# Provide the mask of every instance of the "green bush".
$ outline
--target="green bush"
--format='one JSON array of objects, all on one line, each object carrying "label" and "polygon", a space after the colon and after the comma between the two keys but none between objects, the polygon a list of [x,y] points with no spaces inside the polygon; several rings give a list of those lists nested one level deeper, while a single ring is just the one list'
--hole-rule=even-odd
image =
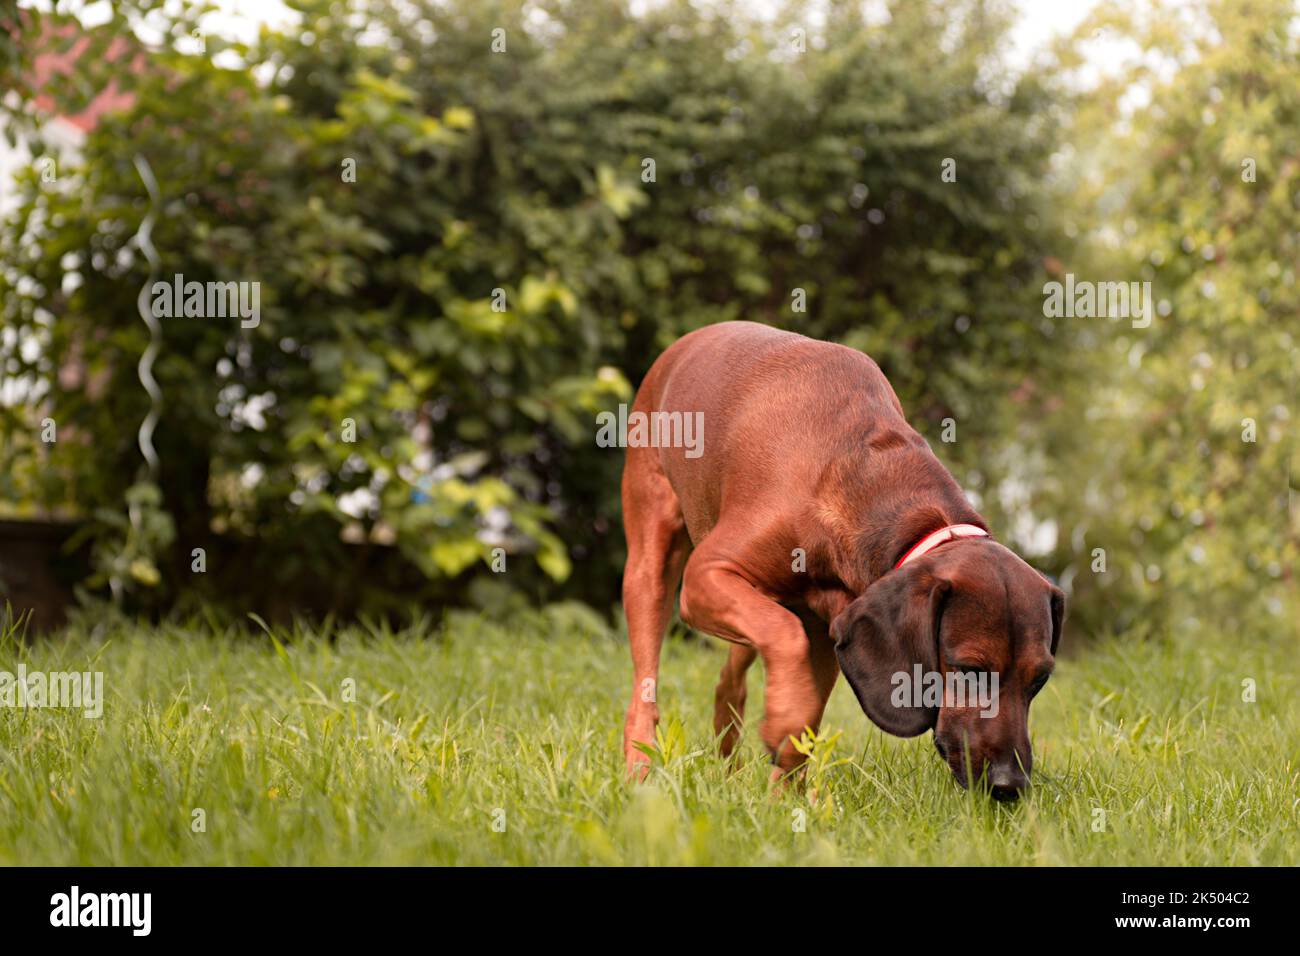
[{"label": "green bush", "polygon": [[[1041,184],[1054,141],[1050,94],[1030,75],[1012,83],[996,58],[1007,17],[983,2],[898,3],[887,25],[864,22],[856,4],[834,3],[820,25],[794,7],[767,23],[734,5],[668,4],[634,16],[622,0],[571,4],[463,3],[419,5],[419,25],[389,3],[333,2],[298,2],[302,26],[243,47],[208,37],[204,56],[156,50],[132,77],[102,57],[80,61],[89,79],[106,70],[136,93],[132,109],[103,120],[55,189],[28,175],[17,215],[0,240],[3,323],[43,345],[31,362],[11,350],[7,370],[48,383],[47,410],[65,431],[38,457],[30,410],[6,410],[5,482],[11,498],[85,512],[120,506],[129,485],[153,479],[177,532],[160,565],[159,597],[194,584],[189,555],[215,532],[257,538],[261,578],[304,568],[329,580],[349,567],[339,531],[372,541],[391,537],[445,598],[517,588],[531,595],[613,599],[623,556],[617,495],[621,453],[594,447],[595,414],[625,401],[660,349],[691,328],[726,319],[750,318],[863,348],[882,364],[918,425],[999,525],[1000,448],[1037,417],[1013,396],[1034,380],[1047,390],[1066,368],[1066,329],[1048,332],[1038,315],[1043,256],[1063,246]],[[143,475],[135,433],[151,407],[135,368],[149,339],[134,302],[150,271],[134,237],[151,206],[134,160],[145,157],[161,188],[154,238],[163,280],[260,281],[261,323],[250,329],[225,319],[167,319],[155,373],[164,396],[155,436],[161,471]],[[509,555],[511,574],[465,588],[497,546]],[[145,2],[116,4],[117,18],[95,35],[118,35]],[[59,371],[81,363],[85,374],[54,388]],[[959,429],[956,444],[937,442],[946,418]],[[233,53],[245,68],[215,66]],[[956,183],[940,174],[955,159]]]},{"label": "green bush", "polygon": [[[1300,47],[1294,30],[1296,4],[1278,1],[1255,4],[1208,3],[1172,10],[1161,4],[1140,17],[1121,7],[1100,9],[1067,47],[1062,67],[1080,63],[1079,43],[1105,29],[1113,40],[1128,38],[1144,58],[1081,100],[1066,138],[1081,145],[1062,179],[1071,196],[1070,228],[1094,238],[1063,269],[1100,279],[1149,282],[1160,308],[1147,329],[1122,320],[1077,319],[1081,337],[1075,373],[1054,393],[1059,410],[1044,433],[1048,466],[1034,486],[1034,509],[1059,520],[1056,563],[1072,588],[1077,619],[1120,629],[1143,617],[1179,630],[1195,630],[1199,621],[1249,637],[1265,633],[1295,636],[1297,560],[1300,556],[1300,465],[1295,422],[1300,362],[1300,290],[1296,282],[1300,250]],[[1147,101],[1131,96],[1131,115],[1115,109],[1127,91],[1147,91]]]}]

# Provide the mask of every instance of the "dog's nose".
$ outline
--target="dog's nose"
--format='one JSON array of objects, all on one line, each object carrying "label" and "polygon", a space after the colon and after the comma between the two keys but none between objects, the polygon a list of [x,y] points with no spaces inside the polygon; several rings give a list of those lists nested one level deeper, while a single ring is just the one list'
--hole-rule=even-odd
[{"label": "dog's nose", "polygon": [[1017,799],[1028,784],[1028,778],[1019,768],[1005,764],[990,766],[989,781],[991,794],[996,801],[1012,801]]}]

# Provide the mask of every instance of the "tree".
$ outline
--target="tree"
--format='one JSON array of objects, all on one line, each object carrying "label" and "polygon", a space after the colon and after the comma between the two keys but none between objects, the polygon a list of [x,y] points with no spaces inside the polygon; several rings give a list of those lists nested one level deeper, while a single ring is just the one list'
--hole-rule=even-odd
[{"label": "tree", "polygon": [[[1100,9],[1068,47],[1061,66],[1068,69],[1082,61],[1081,40],[1103,31],[1135,41],[1144,56],[1081,99],[1071,140],[1097,146],[1081,152],[1066,182],[1072,202],[1072,228],[1096,238],[1074,271],[1109,279],[1149,283],[1158,307],[1149,328],[1126,321],[1085,320],[1080,369],[1050,430],[1050,455],[1059,467],[1036,486],[1038,508],[1061,519],[1058,557],[1076,594],[1073,607],[1093,624],[1118,629],[1140,623],[1163,629],[1209,625],[1253,634],[1294,633],[1295,578],[1300,542],[1295,400],[1300,353],[1296,264],[1300,259],[1300,97],[1294,3],[1151,5],[1137,13],[1117,7]],[[1135,105],[1130,115],[1116,109],[1126,96]]]},{"label": "tree", "polygon": [[[117,507],[140,474],[136,434],[151,405],[135,374],[149,334],[134,305],[141,288],[161,278],[258,284],[261,319],[251,328],[231,318],[166,318],[156,373],[163,397],[157,431],[161,507],[176,521],[173,554],[159,566],[160,589],[190,586],[189,553],[214,532],[257,538],[261,577],[306,566],[327,580],[348,566],[339,530],[368,541],[393,540],[446,598],[493,600],[504,586],[609,601],[623,561],[617,495],[620,453],[595,446],[595,414],[625,401],[659,350],[687,330],[722,319],[751,318],[864,348],[886,369],[912,417],[998,525],[1007,523],[998,491],[1016,433],[1038,417],[1023,397],[1064,373],[1072,330],[1041,321],[1041,261],[1062,246],[1041,185],[1054,140],[1051,92],[1029,75],[1013,83],[996,58],[1006,12],[983,2],[895,3],[889,24],[867,23],[855,3],[833,2],[819,24],[795,4],[769,23],[732,4],[671,3],[634,14],[624,1],[382,4],[304,0],[300,28],[243,47],[208,37],[204,54],[156,51],[135,85],[135,106],[95,130],[66,190],[50,191],[28,176],[23,206],[0,247],[4,324],[43,343],[38,356],[6,355],[10,369],[50,382],[74,352],[91,374],[46,398],[80,440],[59,443],[21,492],[83,508]],[[6,418],[11,458],[31,461],[30,418]],[[136,235],[152,207],[159,266],[151,272]],[[135,160],[141,156],[156,175],[161,199],[151,206]],[[125,4],[104,31],[126,31],[139,4]],[[509,575],[490,573],[494,547],[509,555]],[[170,25],[169,37],[189,36],[189,20]]]}]

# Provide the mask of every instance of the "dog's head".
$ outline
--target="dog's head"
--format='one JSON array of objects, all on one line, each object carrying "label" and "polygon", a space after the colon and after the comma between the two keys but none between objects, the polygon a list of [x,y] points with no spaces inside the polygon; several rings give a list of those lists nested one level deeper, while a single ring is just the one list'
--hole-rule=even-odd
[{"label": "dog's head", "polygon": [[1014,799],[1026,787],[1033,762],[1028,732],[1028,706],[1051,674],[1064,618],[1064,594],[1007,548],[986,538],[953,541],[881,577],[831,622],[840,667],[868,717],[888,733],[909,738],[933,728],[937,748],[962,786],[982,780],[997,799]]}]

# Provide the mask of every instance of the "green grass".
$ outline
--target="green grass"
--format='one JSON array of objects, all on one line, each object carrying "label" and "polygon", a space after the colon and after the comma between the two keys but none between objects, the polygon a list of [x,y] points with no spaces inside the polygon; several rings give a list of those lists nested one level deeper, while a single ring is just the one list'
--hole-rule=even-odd
[{"label": "green grass", "polygon": [[[102,670],[107,700],[101,720],[72,711],[0,709],[0,864],[1193,864],[1296,864],[1300,779],[1295,648],[1222,635],[1101,642],[1063,661],[1032,710],[1036,763],[1032,793],[1017,805],[1001,805],[958,789],[926,738],[895,741],[870,726],[843,682],[836,689],[805,789],[770,790],[765,755],[748,729],[742,765],[731,774],[715,755],[710,734],[712,688],[725,651],[716,641],[673,638],[666,645],[660,686],[662,751],[647,785],[623,782],[620,727],[631,681],[625,642],[587,614],[555,607],[499,625],[464,615],[396,634],[354,627],[327,633],[214,633],[203,625],[142,630],[126,623],[81,627],[25,647],[11,637],[0,643],[0,670]],[[751,675],[751,720],[761,709],[761,667]],[[1242,678],[1257,681],[1257,703],[1241,701]],[[344,681],[355,680],[355,703],[344,701]],[[199,808],[207,827],[194,832]]]}]

